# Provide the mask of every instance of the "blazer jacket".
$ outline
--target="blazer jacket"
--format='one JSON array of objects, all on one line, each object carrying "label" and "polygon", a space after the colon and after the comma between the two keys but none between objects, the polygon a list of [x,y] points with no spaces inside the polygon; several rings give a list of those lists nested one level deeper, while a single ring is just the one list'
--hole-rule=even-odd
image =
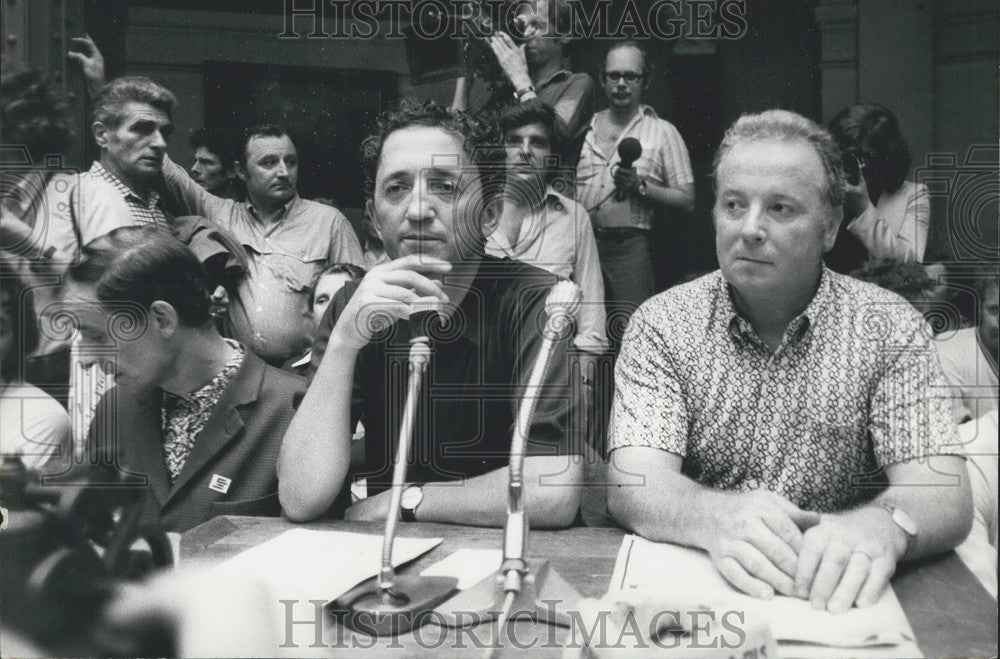
[{"label": "blazer jacket", "polygon": [[90,441],[105,464],[116,465],[121,482],[144,487],[142,525],[160,524],[162,530],[182,532],[218,515],[280,516],[276,464],[283,437],[306,386],[302,377],[269,366],[247,348],[243,363],[216,405],[192,449],[180,474],[172,484],[166,467],[161,418],[162,390],[157,389],[137,395],[117,386],[108,391],[99,403],[91,429]]}]

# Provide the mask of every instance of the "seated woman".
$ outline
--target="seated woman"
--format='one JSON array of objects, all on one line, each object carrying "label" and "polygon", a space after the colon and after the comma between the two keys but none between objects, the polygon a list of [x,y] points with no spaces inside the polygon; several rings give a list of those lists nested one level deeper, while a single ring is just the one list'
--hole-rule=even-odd
[{"label": "seated woman", "polygon": [[57,465],[67,465],[72,456],[71,427],[70,419],[64,408],[49,395],[32,385],[23,382],[23,366],[25,359],[38,347],[39,333],[31,291],[18,275],[12,260],[0,253],[0,452],[4,457],[17,456],[27,469],[48,471],[58,469]]},{"label": "seated woman", "polygon": [[[366,273],[365,269],[350,263],[336,263],[328,266],[319,274],[313,283],[309,301],[310,312],[317,326],[321,321],[326,310],[334,296],[349,280],[362,278]],[[306,375],[312,356],[312,351],[308,350],[302,356],[292,359],[285,365],[285,369],[300,375]]]},{"label": "seated woman", "polygon": [[[843,109],[831,122],[829,129],[840,145],[847,182],[847,193],[844,206],[844,222],[836,244],[826,259],[830,267],[841,272],[852,270],[865,255],[854,258],[847,256],[848,252],[867,252],[867,257],[873,259],[895,259],[901,261],[923,261],[929,227],[930,205],[926,186],[906,180],[911,164],[911,156],[896,119],[890,111],[880,105],[856,105]],[[863,245],[863,250],[851,250],[850,243]]]}]

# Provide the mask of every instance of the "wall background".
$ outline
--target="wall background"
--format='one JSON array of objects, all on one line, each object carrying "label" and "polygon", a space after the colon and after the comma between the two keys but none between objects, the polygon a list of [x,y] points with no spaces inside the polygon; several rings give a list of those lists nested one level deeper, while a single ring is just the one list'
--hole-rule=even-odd
[{"label": "wall background", "polygon": [[[998,186],[990,183],[989,171],[996,172],[1000,98],[997,71],[1000,10],[994,0],[746,0],[748,32],[738,41],[648,43],[656,74],[647,93],[647,102],[663,117],[675,123],[688,144],[698,179],[699,209],[689,218],[670,219],[671,235],[692,248],[669,258],[672,268],[688,272],[715,266],[709,207],[711,201],[710,160],[725,127],[742,112],[777,106],[792,109],[825,123],[843,106],[857,102],[878,102],[892,109],[899,117],[914,156],[915,176],[944,180],[934,202],[934,224],[929,256],[948,257],[976,252],[969,240],[995,245]],[[191,161],[186,135],[206,122],[206,62],[334,68],[356,72],[375,71],[395,78],[395,94],[450,102],[452,81],[416,85],[410,80],[403,41],[387,39],[283,39],[283,0],[7,0],[3,2],[4,57],[16,56],[51,73],[62,83],[71,110],[83,123],[85,111],[78,72],[61,57],[70,37],[88,29],[107,55],[109,74],[147,74],[173,90],[180,100],[171,155],[182,164]],[[571,69],[599,73],[606,44],[591,41],[572,48]],[[66,159],[86,167],[95,151],[87,138]],[[958,185],[955,177],[973,170],[985,178],[983,185]],[[298,18],[295,27],[302,34],[309,32],[309,19]],[[612,19],[622,3],[612,3]],[[355,217],[361,208],[343,209]]]}]

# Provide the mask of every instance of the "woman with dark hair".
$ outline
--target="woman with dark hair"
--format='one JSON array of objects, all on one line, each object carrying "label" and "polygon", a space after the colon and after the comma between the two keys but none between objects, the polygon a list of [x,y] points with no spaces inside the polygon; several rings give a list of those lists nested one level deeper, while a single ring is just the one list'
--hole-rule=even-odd
[{"label": "woman with dark hair", "polygon": [[23,381],[22,371],[25,357],[35,350],[38,344],[39,332],[30,288],[24,285],[16,270],[12,259],[0,252],[0,453],[4,456],[17,456],[28,469],[48,468],[53,462],[68,463],[71,453],[71,423],[68,415],[61,405],[41,390]]},{"label": "woman with dark hair", "polygon": [[847,183],[844,222],[840,232],[848,231],[863,245],[870,259],[893,259],[904,262],[923,261],[929,225],[930,206],[926,186],[907,180],[911,162],[911,156],[895,116],[887,109],[878,105],[855,105],[844,109],[831,122],[829,129],[840,145]]}]

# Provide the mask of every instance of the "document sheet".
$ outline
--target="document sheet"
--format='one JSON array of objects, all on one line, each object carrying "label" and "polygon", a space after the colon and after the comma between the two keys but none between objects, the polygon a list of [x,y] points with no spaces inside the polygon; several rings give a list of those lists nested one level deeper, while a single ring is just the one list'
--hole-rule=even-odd
[{"label": "document sheet", "polygon": [[734,589],[715,569],[708,554],[699,550],[663,543],[656,543],[634,536],[626,536],[623,540],[609,587],[609,593],[634,588],[655,589],[663,594],[664,604],[672,607],[704,605],[714,609],[744,610],[758,619],[766,621],[782,647],[793,645],[792,656],[808,656],[807,645],[820,645],[829,648],[864,648],[866,657],[878,648],[885,648],[897,656],[915,656],[920,653],[913,641],[914,636],[899,601],[890,587],[876,604],[864,609],[854,608],[840,615],[813,609],[807,600],[778,595],[770,600],[755,599]]}]

